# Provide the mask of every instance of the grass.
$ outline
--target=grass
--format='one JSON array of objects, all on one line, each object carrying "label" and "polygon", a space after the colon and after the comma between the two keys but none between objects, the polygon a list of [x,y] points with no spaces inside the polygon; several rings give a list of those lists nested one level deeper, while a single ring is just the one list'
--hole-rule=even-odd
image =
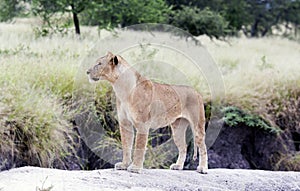
[{"label": "grass", "polygon": [[[107,82],[94,86],[89,84],[84,73],[86,67],[93,64],[84,60],[92,49],[96,55],[99,51],[95,49],[94,44],[99,38],[97,28],[82,28],[82,35],[81,39],[71,34],[62,36],[56,35],[49,37],[36,38],[34,32],[31,28],[37,24],[35,20],[24,20],[20,19],[14,24],[0,23],[0,144],[1,153],[11,153],[19,155],[25,151],[28,161],[35,161],[33,165],[52,167],[54,163],[54,159],[66,156],[72,152],[73,143],[64,137],[72,137],[72,127],[71,120],[75,115],[73,103],[83,105],[88,98],[96,101],[100,120],[105,121],[103,112],[111,109],[113,105],[107,105],[107,93],[112,92]],[[299,96],[300,72],[300,47],[299,43],[285,39],[277,38],[267,38],[257,39],[235,38],[229,39],[230,43],[215,41],[213,42],[204,37],[199,37],[201,41],[208,50],[219,67],[223,77],[226,92],[226,96],[221,99],[223,106],[232,106],[243,109],[249,113],[262,117],[273,125],[277,114],[285,110],[283,100]],[[199,78],[199,74],[194,72],[194,68],[182,67],[181,63],[191,62],[186,59],[182,60],[170,51],[165,55],[157,51],[157,47],[150,47],[151,51],[140,50],[132,54],[125,53],[121,55],[130,61],[138,61],[149,58],[167,59],[171,64],[169,69],[180,68],[186,79],[182,81],[180,75],[170,72],[158,74],[159,68],[154,70],[142,70],[155,79],[164,79],[172,83],[182,82],[191,84],[202,93],[206,102],[210,101],[210,88],[207,84],[204,73]],[[154,161],[147,161],[147,165],[151,167],[158,164]],[[77,102],[70,102],[73,94],[76,94]],[[115,111],[112,111],[111,116],[115,117]],[[106,34],[101,32],[101,37]],[[105,46],[100,52],[105,51]],[[133,33],[133,37],[137,34]]]},{"label": "grass", "polygon": [[274,166],[275,170],[281,170],[286,169],[290,171],[299,171],[300,167],[300,155],[299,153],[296,153],[292,154],[279,154],[278,159],[279,157],[279,159]]},{"label": "grass", "polygon": [[[15,157],[21,157],[16,160],[28,161],[28,165],[51,167],[55,164],[59,163],[56,159],[62,159],[66,156],[72,154],[73,145],[70,118],[71,113],[64,104],[66,100],[71,98],[73,87],[74,78],[79,57],[75,44],[76,41],[68,40],[44,38],[35,40],[29,25],[21,24],[5,24],[1,23],[1,33],[0,37],[1,41],[0,50],[0,70],[2,71],[0,75],[0,98],[1,153],[6,153],[11,158],[10,162],[14,163]],[[18,31],[13,34],[11,30]]]},{"label": "grass", "polygon": [[50,191],[55,187],[52,185],[48,187],[45,187],[45,184],[48,178],[48,175],[42,183],[41,187],[36,186],[38,187],[36,187],[36,191]]},{"label": "grass", "polygon": [[[23,158],[29,161],[33,161],[31,165],[37,165],[45,167],[49,167],[55,159],[59,158],[61,152],[67,151],[68,147],[64,133],[68,133],[68,128],[70,126],[65,118],[64,120],[64,113],[58,102],[54,99],[43,93],[33,89],[24,89],[21,87],[4,87],[1,92],[1,106],[2,104],[1,112],[2,116],[0,121],[1,127],[1,133],[2,137],[1,141],[1,152],[12,150],[12,152],[23,155]],[[11,160],[14,160],[13,155]]]},{"label": "grass", "polygon": [[261,114],[265,113],[265,106],[273,99],[284,99],[291,92],[299,91],[297,84],[300,84],[300,53],[299,55],[300,46],[297,42],[274,37],[273,38],[253,39],[239,38],[241,39],[231,39],[230,44],[222,42],[211,43],[205,39],[202,40],[218,64],[222,72],[226,90],[226,96],[225,100],[226,104],[237,106],[244,109]]}]

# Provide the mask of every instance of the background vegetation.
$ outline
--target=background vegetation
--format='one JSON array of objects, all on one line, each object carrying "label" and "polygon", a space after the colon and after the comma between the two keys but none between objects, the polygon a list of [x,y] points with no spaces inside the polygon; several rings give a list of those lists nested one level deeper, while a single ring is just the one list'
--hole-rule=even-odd
[{"label": "background vegetation", "polygon": [[[68,169],[110,167],[101,160],[99,166],[94,166],[87,161],[91,152],[80,153],[82,145],[74,120],[80,111],[74,110],[72,99],[75,76],[80,67],[80,62],[94,46],[94,42],[105,33],[102,29],[110,29],[148,22],[168,23],[184,29],[194,35],[206,35],[197,38],[206,46],[220,68],[225,82],[226,96],[222,101],[222,108],[225,124],[233,127],[243,124],[279,134],[290,133],[292,142],[298,152],[300,137],[299,131],[300,79],[300,49],[299,42],[300,0],[284,1],[275,0],[267,1],[255,0],[229,1],[225,0],[199,1],[175,1],[163,0],[156,1],[126,0],[109,1],[103,0],[57,0],[53,1],[41,0],[0,0],[0,22],[0,65],[0,169],[6,169],[16,166],[29,165],[64,168]],[[94,105],[100,121],[107,129],[108,138],[100,149],[104,150],[115,144],[118,149],[120,141],[112,102],[113,96],[108,86],[101,84],[104,88],[96,92],[79,92],[78,104],[87,97],[96,97]],[[155,156],[150,147],[168,140],[170,133],[168,128],[154,133],[149,142],[149,154],[146,163],[149,167],[167,167],[169,164],[162,164],[166,156]],[[283,164],[292,169],[300,169],[299,153],[283,154],[273,163],[278,165]],[[203,89],[205,101],[209,103],[209,89]],[[214,40],[219,38],[224,39],[229,42]],[[84,77],[82,84],[88,83]]]},{"label": "background vegetation", "polygon": [[[0,17],[0,21],[7,21],[17,16],[32,15],[32,14],[40,16],[43,20],[44,30],[52,30],[60,28],[67,28],[74,24],[76,34],[80,34],[80,24],[87,25],[97,26],[101,29],[110,29],[118,26],[123,27],[140,23],[162,23],[171,24],[184,29],[194,35],[198,35],[205,34],[211,37],[221,38],[230,35],[238,35],[241,30],[244,35],[251,37],[256,37],[269,35],[273,33],[275,28],[287,35],[292,33],[296,36],[299,29],[299,22],[300,0],[289,0],[285,1],[279,0],[213,0],[209,1],[203,0],[160,0],[156,1],[146,0],[117,0],[113,1],[103,0],[55,0],[51,1],[43,0],[15,0],[11,1],[5,0],[0,0],[0,6],[1,10]],[[57,21],[61,19],[67,13],[71,18],[57,26]]]}]

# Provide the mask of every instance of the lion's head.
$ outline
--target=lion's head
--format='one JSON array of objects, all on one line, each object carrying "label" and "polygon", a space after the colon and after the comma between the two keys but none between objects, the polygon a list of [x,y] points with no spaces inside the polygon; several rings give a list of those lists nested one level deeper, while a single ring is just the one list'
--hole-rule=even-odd
[{"label": "lion's head", "polygon": [[117,80],[119,75],[120,75],[120,71],[118,70],[118,66],[120,57],[116,55],[114,55],[110,52],[109,51],[106,55],[97,59],[96,63],[94,66],[87,70],[87,74],[90,82],[95,82],[101,80],[107,80],[112,83],[113,83]]}]

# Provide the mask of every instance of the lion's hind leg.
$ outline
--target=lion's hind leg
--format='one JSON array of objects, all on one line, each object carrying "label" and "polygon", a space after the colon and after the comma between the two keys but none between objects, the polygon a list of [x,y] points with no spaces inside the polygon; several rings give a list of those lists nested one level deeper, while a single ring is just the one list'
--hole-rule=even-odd
[{"label": "lion's hind leg", "polygon": [[205,143],[205,124],[203,123],[199,125],[198,129],[196,129],[195,133],[196,133],[195,137],[195,141],[196,145],[199,149],[200,156],[199,160],[199,164],[197,168],[197,172],[204,174],[207,174],[208,167],[208,163],[207,150]]},{"label": "lion's hind leg", "polygon": [[172,170],[182,170],[183,168],[186,157],[187,148],[186,143],[186,130],[189,124],[189,123],[186,119],[182,118],[180,118],[171,124],[171,125],[174,142],[178,149],[179,153],[179,155],[176,163],[171,165],[170,168]]}]

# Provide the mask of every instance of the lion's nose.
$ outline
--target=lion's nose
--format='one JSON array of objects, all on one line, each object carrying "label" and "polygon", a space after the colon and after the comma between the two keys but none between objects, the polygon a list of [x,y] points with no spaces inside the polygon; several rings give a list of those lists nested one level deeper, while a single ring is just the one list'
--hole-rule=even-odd
[{"label": "lion's nose", "polygon": [[90,73],[90,71],[88,69],[86,73],[87,73],[88,76]]}]

